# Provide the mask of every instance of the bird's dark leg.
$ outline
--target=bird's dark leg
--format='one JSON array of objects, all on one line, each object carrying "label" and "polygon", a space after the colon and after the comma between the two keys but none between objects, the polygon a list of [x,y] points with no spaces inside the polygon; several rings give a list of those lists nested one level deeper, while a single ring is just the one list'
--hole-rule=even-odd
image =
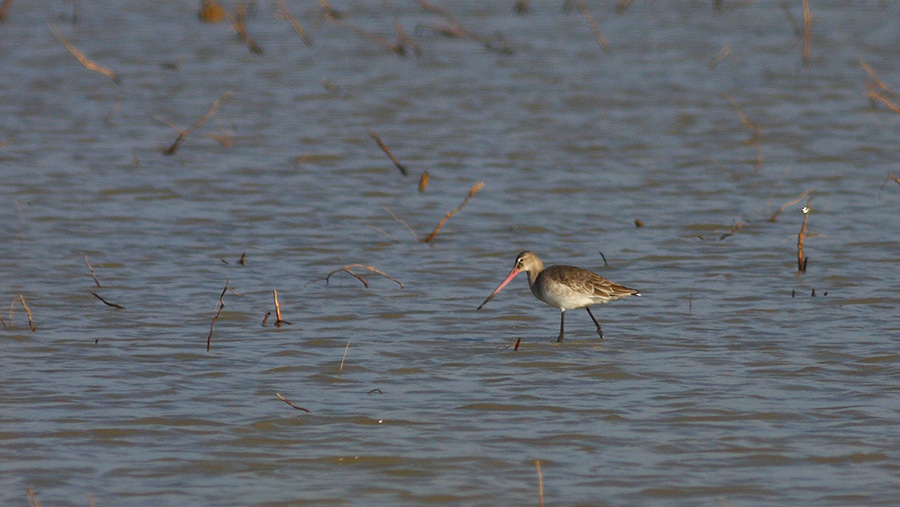
[{"label": "bird's dark leg", "polygon": [[601,326],[597,320],[594,317],[590,311],[589,307],[585,307],[585,309],[593,321],[596,326],[597,331],[601,339],[604,339],[604,337]]},{"label": "bird's dark leg", "polygon": [[563,342],[562,341],[564,337],[564,320],[565,310],[561,308],[561,313],[560,332],[557,341],[557,343]]}]

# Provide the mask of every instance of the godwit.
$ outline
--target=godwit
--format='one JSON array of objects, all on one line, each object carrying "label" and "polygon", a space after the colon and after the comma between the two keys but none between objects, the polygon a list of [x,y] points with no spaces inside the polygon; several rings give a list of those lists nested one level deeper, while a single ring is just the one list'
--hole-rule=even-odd
[{"label": "godwit", "polygon": [[534,296],[545,303],[561,310],[560,331],[557,342],[562,342],[564,335],[564,319],[565,311],[571,309],[584,308],[593,321],[600,337],[604,338],[601,326],[591,313],[589,305],[604,303],[632,295],[640,296],[639,291],[611,282],[596,274],[578,267],[559,265],[550,266],[545,269],[541,260],[533,252],[525,251],[517,255],[514,267],[506,278],[484,301],[476,310],[480,310],[484,306],[517,275],[523,271],[528,273],[529,286]]}]

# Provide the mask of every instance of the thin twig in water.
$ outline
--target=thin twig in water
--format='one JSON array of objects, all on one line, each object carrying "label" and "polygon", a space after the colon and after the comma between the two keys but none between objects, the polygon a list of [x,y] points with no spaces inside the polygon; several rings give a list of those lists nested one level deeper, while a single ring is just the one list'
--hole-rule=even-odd
[{"label": "thin twig in water", "polygon": [[68,50],[73,54],[83,66],[89,70],[100,73],[110,78],[117,84],[121,84],[121,80],[117,74],[108,68],[89,59],[63,36],[56,28],[53,24],[48,21],[47,23],[56,38],[65,45]]},{"label": "thin twig in water", "polygon": [[271,312],[270,311],[266,311],[264,317],[264,318],[261,324],[264,328],[266,325],[266,323],[271,314]]},{"label": "thin twig in water", "polygon": [[421,241],[421,239],[409,225],[409,224],[400,218],[389,209],[385,207],[383,208],[390,213],[394,219],[402,223],[418,241]]},{"label": "thin twig in water", "polygon": [[208,337],[206,349],[208,353],[210,350],[211,339],[213,334],[213,328],[216,321],[219,317],[221,313],[225,306],[224,297],[225,294],[229,289],[228,285],[230,277],[226,277],[226,283],[220,295],[217,311],[211,322],[210,327],[210,331]]},{"label": "thin twig in water", "polygon": [[197,128],[210,119],[215,113],[221,101],[233,94],[231,91],[225,91],[214,103],[208,112],[201,118],[186,129],[180,132],[178,136],[169,148],[163,150],[163,155],[170,155],[174,154],[182,142],[190,132]]},{"label": "thin twig in water", "polygon": [[30,487],[26,490],[29,507],[42,507],[42,504],[39,499],[36,492]]},{"label": "thin twig in water", "polygon": [[249,35],[247,31],[245,21],[247,9],[245,5],[241,4],[235,7],[235,14],[227,13],[228,18],[237,34],[245,43],[250,51],[257,54],[262,54],[263,50]]},{"label": "thin twig in water", "polygon": [[368,130],[369,135],[375,140],[378,145],[382,150],[390,159],[401,173],[404,176],[408,176],[408,173],[406,169],[392,153],[376,133],[373,130],[369,129]]},{"label": "thin twig in water", "polygon": [[723,93],[724,97],[732,104],[739,116],[741,122],[744,127],[749,130],[752,136],[749,143],[755,147],[757,155],[753,170],[757,171],[760,169],[762,162],[762,153],[761,148],[762,130],[759,126],[749,120],[735,100],[726,93]]},{"label": "thin twig in water", "polygon": [[476,193],[484,186],[484,182],[476,182],[471,188],[467,196],[460,205],[447,213],[442,219],[429,236],[420,241],[427,243],[431,241],[435,237],[446,221],[463,208],[471,198]]},{"label": "thin twig in water", "polygon": [[303,411],[307,413],[311,413],[311,411],[305,408],[296,405],[292,403],[285,398],[279,393],[276,393],[276,396],[282,401],[293,408],[297,410]]},{"label": "thin twig in water", "polygon": [[515,343],[514,347],[514,351],[518,351],[521,341],[521,337],[518,337]]},{"label": "thin twig in water", "polygon": [[812,187],[801,194],[796,198],[786,203],[780,207],[778,211],[777,211],[771,216],[769,220],[773,222],[777,220],[778,215],[782,212],[787,208],[799,202],[811,192]]},{"label": "thin twig in water", "polygon": [[539,506],[542,507],[544,506],[544,495],[543,480],[540,460],[535,460],[535,464],[538,477],[539,495]]},{"label": "thin twig in water", "polygon": [[405,48],[401,35],[401,40],[397,43],[393,43],[381,36],[357,26],[348,23],[342,20],[342,16],[336,11],[324,0],[320,0],[320,6],[322,9],[322,14],[324,18],[338,26],[352,31],[362,37],[368,39],[401,56],[405,54]]},{"label": "thin twig in water", "polygon": [[278,4],[279,8],[277,12],[277,15],[287,20],[292,26],[306,46],[312,46],[312,40],[297,20],[289,11],[283,0],[278,0]]},{"label": "thin twig in water", "polygon": [[121,305],[109,302],[102,297],[100,295],[93,291],[91,291],[91,294],[102,302],[108,306],[113,307],[119,309],[125,309],[125,307]]},{"label": "thin twig in water", "polygon": [[360,264],[350,264],[332,271],[326,276],[326,286],[330,278],[333,274],[340,272],[345,272],[350,274],[358,279],[368,288],[368,284],[362,277],[350,270],[353,268],[362,268],[381,275],[397,283],[401,288],[405,287],[403,283],[382,271],[372,266]]},{"label": "thin twig in water", "polygon": [[89,269],[97,288],[101,288],[101,285],[96,275],[94,270],[89,262],[88,258],[85,254],[83,257],[86,264]]},{"label": "thin twig in water", "polygon": [[487,49],[502,54],[510,54],[513,52],[511,47],[503,40],[502,36],[497,36],[496,41],[484,36],[474,33],[467,29],[454,17],[444,10],[425,0],[417,0],[424,11],[433,13],[438,15],[445,19],[451,26],[427,25],[436,31],[450,37],[461,38],[467,38],[481,43]]},{"label": "thin twig in water", "polygon": [[609,47],[596,22],[590,13],[582,0],[574,0],[575,3],[582,15],[588,23],[596,39],[604,52],[609,52]]},{"label": "thin twig in water", "polygon": [[348,340],[348,342],[343,353],[343,354],[339,369],[339,376],[342,375],[342,372],[344,364],[345,359],[351,342],[351,340]]}]

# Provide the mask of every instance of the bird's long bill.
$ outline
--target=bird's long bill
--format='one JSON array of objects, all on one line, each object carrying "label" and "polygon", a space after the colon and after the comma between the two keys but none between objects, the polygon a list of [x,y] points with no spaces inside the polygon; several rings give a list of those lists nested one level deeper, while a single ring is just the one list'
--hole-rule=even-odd
[{"label": "bird's long bill", "polygon": [[520,273],[520,269],[514,268],[513,269],[501,284],[480,304],[476,310],[480,310],[484,306],[498,293],[517,275]]}]

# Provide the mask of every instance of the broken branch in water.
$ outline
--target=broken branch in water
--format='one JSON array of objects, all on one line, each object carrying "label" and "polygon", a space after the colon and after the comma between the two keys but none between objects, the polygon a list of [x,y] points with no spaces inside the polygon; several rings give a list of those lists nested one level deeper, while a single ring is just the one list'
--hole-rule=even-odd
[{"label": "broken branch in water", "polygon": [[294,29],[306,46],[312,46],[313,43],[311,39],[303,28],[293,15],[291,15],[283,0],[278,0],[278,5],[279,7],[276,15],[288,21]]},{"label": "broken branch in water", "polygon": [[121,84],[121,80],[116,73],[108,68],[89,59],[63,36],[56,28],[53,24],[48,21],[47,23],[56,38],[65,45],[68,50],[73,54],[83,66],[89,70],[100,73],[110,78],[117,84]]},{"label": "broken branch in water", "polygon": [[330,278],[333,274],[340,272],[345,272],[353,276],[362,282],[367,289],[369,286],[365,279],[352,271],[353,268],[362,268],[381,275],[388,278],[398,284],[401,288],[405,287],[403,283],[382,271],[372,266],[360,264],[350,264],[332,271],[326,276],[326,286]]},{"label": "broken branch in water", "polygon": [[287,321],[282,320],[281,316],[281,312],[280,305],[278,298],[277,290],[273,289],[273,294],[276,316],[276,326],[280,328],[283,324],[292,325],[292,323]]},{"label": "broken branch in water", "polygon": [[90,271],[97,288],[101,288],[101,285],[94,271],[94,270],[88,260],[88,258],[85,254],[83,257],[86,264]]},{"label": "broken branch in water", "polygon": [[427,243],[431,241],[435,237],[446,221],[450,219],[453,215],[462,209],[472,197],[484,186],[484,182],[476,182],[471,188],[467,196],[460,205],[447,213],[441,220],[429,236],[419,241]]},{"label": "broken branch in water", "polygon": [[219,302],[217,306],[217,311],[211,322],[210,327],[210,331],[208,337],[206,349],[208,353],[210,350],[211,339],[213,334],[213,328],[216,321],[219,317],[221,313],[225,306],[224,297],[225,294],[229,289],[228,283],[230,278],[228,276],[226,279],[226,283],[220,295]]},{"label": "broken branch in water", "polygon": [[798,239],[797,243],[798,249],[798,271],[801,273],[805,273],[807,265],[808,257],[804,257],[803,245],[804,237],[810,210],[809,205],[809,199],[807,199],[807,205],[803,208],[804,218],[801,230],[798,234]]},{"label": "broken branch in water", "polygon": [[276,393],[276,396],[282,401],[291,407],[297,410],[303,411],[307,413],[311,413],[311,411],[305,408],[301,407],[298,406],[292,403],[285,398],[279,393]]},{"label": "broken branch in water", "polygon": [[589,25],[596,39],[604,52],[609,52],[609,47],[596,22],[590,13],[582,0],[574,0],[574,2]]},{"label": "broken branch in water", "polygon": [[378,145],[382,150],[390,159],[399,170],[403,176],[408,176],[408,173],[406,169],[392,153],[376,133],[373,130],[369,129],[368,130],[369,135],[375,140]]},{"label": "broken branch in water", "polygon": [[812,189],[808,189],[797,197],[797,198],[786,203],[777,211],[770,217],[770,221],[775,222],[779,214],[789,207],[799,202],[810,193]]},{"label": "broken branch in water", "polygon": [[232,91],[225,91],[214,103],[208,112],[201,118],[189,127],[181,132],[169,148],[163,150],[163,155],[170,155],[174,154],[182,142],[190,132],[197,128],[207,121],[214,115],[222,100],[232,95]]},{"label": "broken branch in water", "polygon": [[108,306],[110,306],[119,309],[125,309],[125,307],[114,303],[109,302],[102,297],[100,295],[93,291],[91,291],[91,294],[102,302]]}]

